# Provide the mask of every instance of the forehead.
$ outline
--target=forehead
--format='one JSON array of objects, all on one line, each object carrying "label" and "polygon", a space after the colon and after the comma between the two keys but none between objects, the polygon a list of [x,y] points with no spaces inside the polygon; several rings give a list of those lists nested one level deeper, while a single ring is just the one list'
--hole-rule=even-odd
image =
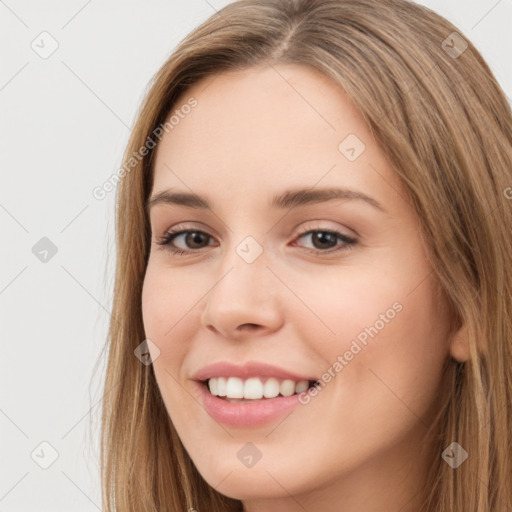
[{"label": "forehead", "polygon": [[[268,189],[277,190],[292,186],[351,186],[378,194],[377,188],[381,188],[379,174],[392,182],[396,178],[360,112],[340,87],[318,71],[295,65],[279,65],[258,67],[210,76],[188,89],[177,101],[171,114],[175,115],[173,128],[165,134],[158,146],[154,168],[154,192],[171,187],[211,195],[221,191],[231,195],[243,191],[267,193]],[[193,99],[198,103],[193,109],[179,109]]]}]

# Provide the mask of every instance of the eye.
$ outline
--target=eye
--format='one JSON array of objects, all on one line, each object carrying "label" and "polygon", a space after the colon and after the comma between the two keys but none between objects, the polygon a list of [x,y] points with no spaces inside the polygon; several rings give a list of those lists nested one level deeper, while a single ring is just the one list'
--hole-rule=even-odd
[{"label": "eye", "polygon": [[[357,244],[357,240],[335,230],[318,228],[316,229],[305,231],[298,235],[298,238],[309,237],[313,243],[314,249],[308,249],[308,252],[319,253],[317,252],[327,253],[331,253],[350,249]],[[336,247],[339,241],[341,241],[343,245]]]},{"label": "eye", "polygon": [[[204,247],[208,246],[208,240],[213,238],[204,231],[189,229],[176,229],[169,231],[162,236],[156,243],[161,246],[166,246],[171,253],[178,255],[184,255],[196,252]],[[318,228],[300,233],[297,238],[310,237],[314,247],[313,249],[305,248],[306,251],[316,254],[323,253],[331,253],[350,249],[357,244],[357,240],[335,230]],[[179,248],[174,245],[180,238],[185,245],[185,248]],[[341,246],[336,246],[341,242]]]},{"label": "eye", "polygon": [[208,240],[211,236],[204,232],[199,230],[170,230],[161,237],[156,243],[162,246],[166,246],[171,253],[179,255],[187,254],[195,251],[191,250],[178,248],[173,245],[174,241],[183,237],[182,239],[185,243],[187,245],[193,249],[202,249],[196,245],[201,245],[204,240]]}]

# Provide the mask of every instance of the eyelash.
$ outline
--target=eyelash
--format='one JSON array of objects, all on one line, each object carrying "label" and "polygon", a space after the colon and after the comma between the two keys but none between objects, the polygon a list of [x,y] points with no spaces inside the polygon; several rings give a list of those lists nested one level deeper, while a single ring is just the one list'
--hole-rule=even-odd
[{"label": "eyelash", "polygon": [[[342,246],[334,249],[322,250],[305,248],[306,252],[317,254],[326,253],[330,254],[333,253],[350,250],[358,243],[356,239],[351,238],[337,231],[328,229],[315,229],[302,232],[296,237],[300,238],[306,235],[317,233],[325,233],[336,236],[336,237],[344,242]],[[200,249],[192,250],[177,249],[170,244],[179,235],[191,233],[200,233],[206,235],[211,238],[211,235],[203,231],[195,229],[183,229],[181,230],[171,230],[164,234],[156,243],[161,246],[168,246],[167,249],[172,253],[178,256],[183,256],[191,253],[200,251]]]}]

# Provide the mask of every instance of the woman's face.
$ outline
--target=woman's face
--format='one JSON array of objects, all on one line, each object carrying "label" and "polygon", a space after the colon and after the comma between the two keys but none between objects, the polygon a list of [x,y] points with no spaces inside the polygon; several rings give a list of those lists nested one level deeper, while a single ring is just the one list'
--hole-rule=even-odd
[{"label": "woman's face", "polygon": [[[319,504],[344,503],[347,510],[399,510],[418,489],[425,465],[420,450],[435,408],[443,362],[450,356],[449,319],[420,239],[418,220],[395,174],[358,110],[338,87],[318,72],[297,66],[261,67],[210,77],[186,92],[173,109],[176,117],[158,147],[154,168],[153,203],[150,210],[152,245],[142,293],[143,321],[153,360],[153,369],[168,413],[188,453],[206,482],[223,494],[243,500],[248,510],[315,510]],[[275,393],[277,389],[287,395],[299,380],[318,380],[318,387],[294,396],[235,401],[212,396],[203,380],[225,376],[229,393]],[[162,194],[197,194],[202,201],[173,201]],[[176,236],[166,245],[158,245],[169,231],[189,231]],[[319,194],[326,189],[350,190],[352,195]],[[239,368],[223,368],[203,369],[215,363],[230,363]],[[244,366],[247,362],[265,364],[271,367]]]}]

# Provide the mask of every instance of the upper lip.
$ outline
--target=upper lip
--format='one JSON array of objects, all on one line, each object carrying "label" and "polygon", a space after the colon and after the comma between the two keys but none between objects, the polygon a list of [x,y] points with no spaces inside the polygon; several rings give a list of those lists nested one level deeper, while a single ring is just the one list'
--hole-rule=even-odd
[{"label": "upper lip", "polygon": [[278,379],[290,379],[296,381],[300,381],[304,380],[311,381],[316,381],[318,378],[307,375],[299,375],[295,373],[279,367],[255,361],[249,361],[241,365],[239,365],[225,361],[221,361],[216,363],[208,365],[204,367],[194,374],[193,379],[201,381],[204,381],[210,378],[223,376],[228,377],[238,377],[242,379],[246,379],[252,377],[274,377]]}]

